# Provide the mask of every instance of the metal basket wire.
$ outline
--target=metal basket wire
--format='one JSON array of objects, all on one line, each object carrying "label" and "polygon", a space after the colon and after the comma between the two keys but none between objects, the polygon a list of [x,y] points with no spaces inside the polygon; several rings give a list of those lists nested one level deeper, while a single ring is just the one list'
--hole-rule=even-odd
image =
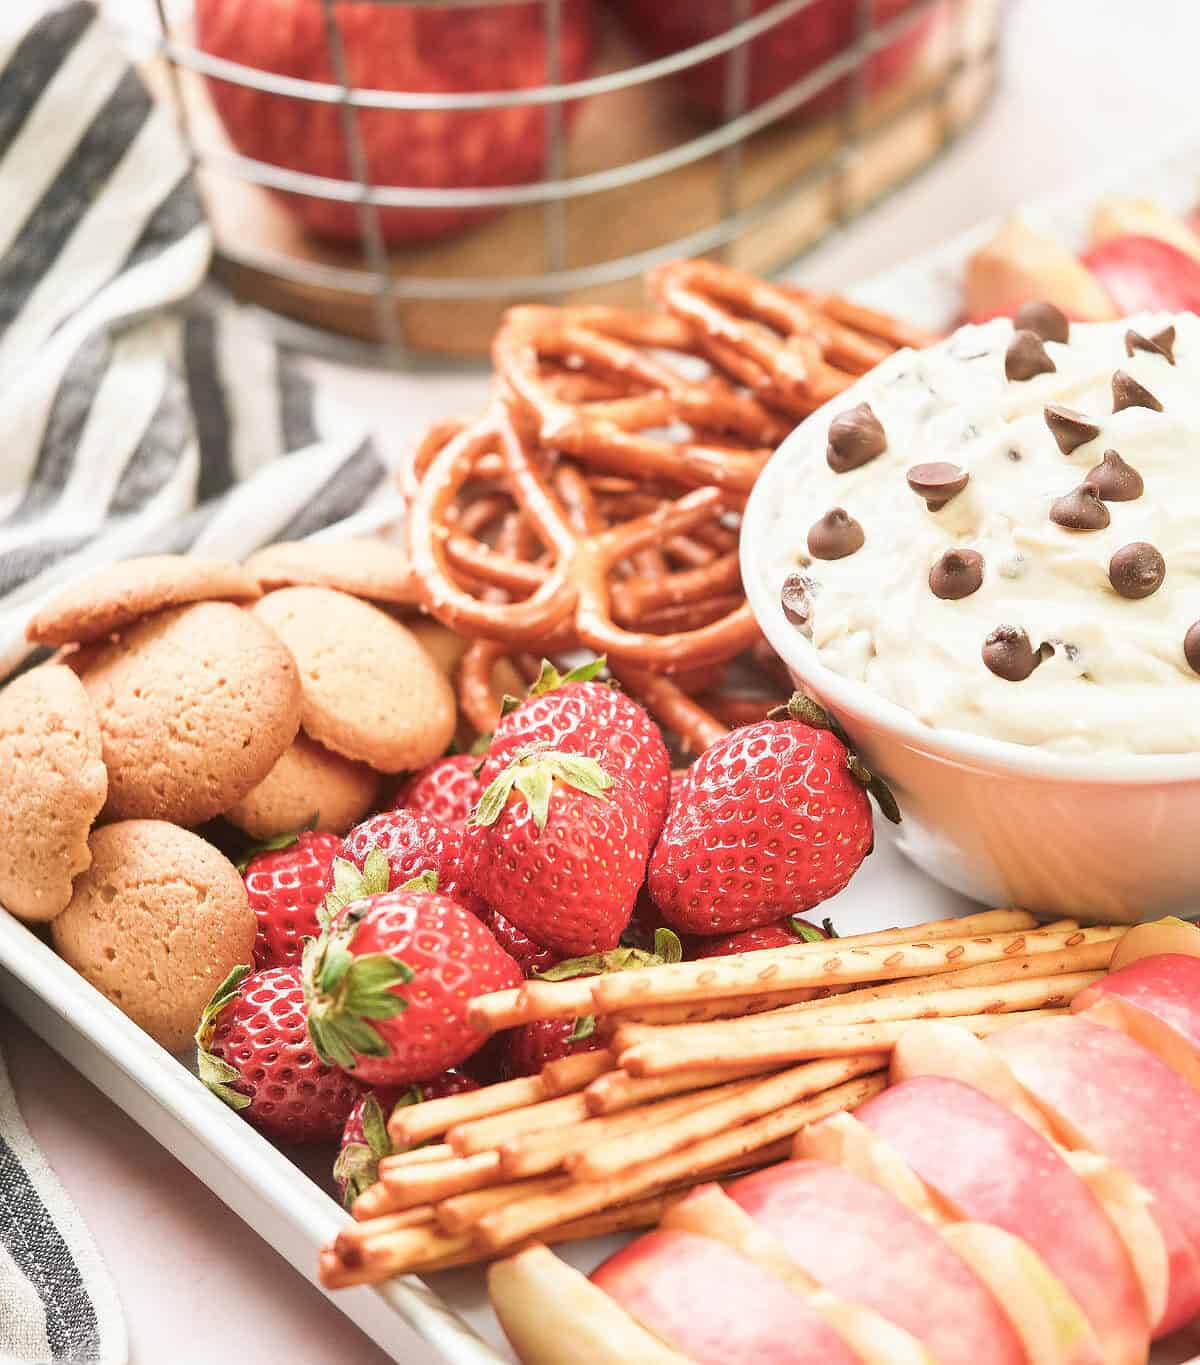
[{"label": "metal basket wire", "polygon": [[[893,17],[876,24],[876,0],[854,0],[854,38],[844,49],[763,102],[746,107],[751,44],[823,0],[778,0],[755,14],[751,0],[729,0],[729,27],[710,39],[652,60],[637,60],[576,80],[562,81],[563,0],[540,0],[546,45],[545,83],[527,88],[445,93],[356,88],[351,84],[337,0],[297,0],[320,5],[333,83],[287,77],[202,51],[191,39],[187,17],[169,0],[154,0],[158,26],[153,42],[169,68],[171,96],[211,200],[220,180],[355,206],[361,239],[356,255],[305,245],[301,251],[217,231],[219,266],[240,291],[307,321],[370,336],[392,360],[404,360],[414,342],[406,334],[406,312],[417,305],[488,303],[496,314],[510,301],[605,299],[662,260],[711,252],[728,258],[732,246],[759,225],[784,213],[806,192],[820,185],[831,206],[822,229],[751,264],[771,269],[859,213],[874,197],[857,191],[853,177],[866,136],[879,140],[916,112],[934,113],[937,132],[917,164],[931,160],[981,109],[994,79],[1002,0],[914,0]],[[358,115],[364,110],[421,111],[491,110],[533,106],[544,107],[543,175],[529,183],[473,188],[382,184],[372,181]],[[580,174],[569,170],[565,104],[655,86],[715,58],[724,58],[722,120],[655,151]],[[276,96],[337,107],[349,179],[335,179],[257,160],[196,134],[196,94],[207,78]],[[423,272],[428,253],[388,247],[380,221],[382,209],[522,209],[539,217],[540,268],[508,274],[458,267]],[[634,186],[649,195],[677,172],[702,163],[712,168],[714,209],[711,221],[681,233],[667,220],[659,240],[635,250],[576,263],[588,220],[569,221],[569,206]],[[844,92],[825,151],[762,193],[746,196],[742,183],[749,149],[807,103],[840,83]],[[947,40],[934,69],[882,115],[869,109],[867,73],[869,59],[927,21],[935,10]],[[447,9],[511,6],[515,0],[368,0],[372,4]],[[318,302],[333,296],[371,314],[373,324],[341,322]],[[899,175],[883,178],[883,193],[917,167],[907,164]]]}]

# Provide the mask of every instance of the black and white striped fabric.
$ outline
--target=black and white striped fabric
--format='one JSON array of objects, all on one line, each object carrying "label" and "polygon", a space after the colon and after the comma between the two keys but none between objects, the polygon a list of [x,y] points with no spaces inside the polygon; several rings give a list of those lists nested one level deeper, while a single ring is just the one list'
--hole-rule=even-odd
[{"label": "black and white striped fabric", "polygon": [[271,342],[255,316],[205,285],[212,243],[186,152],[169,111],[156,103],[91,3],[0,2],[0,678],[25,657],[25,621],[65,582],[102,563],[139,553],[185,549],[238,558],[265,542],[315,533],[388,497],[383,467],[368,434],[309,385],[296,360]]},{"label": "black and white striped fabric", "polygon": [[30,1136],[19,1113],[2,1059],[0,1059],[0,1361],[7,1365],[58,1365],[126,1365],[128,1346],[124,1320],[116,1292],[85,1225]]}]

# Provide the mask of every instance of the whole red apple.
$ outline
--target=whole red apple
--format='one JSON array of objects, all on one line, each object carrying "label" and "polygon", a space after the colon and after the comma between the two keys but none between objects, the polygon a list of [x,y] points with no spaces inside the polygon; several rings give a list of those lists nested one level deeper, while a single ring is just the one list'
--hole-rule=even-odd
[{"label": "whole red apple", "polygon": [[[750,43],[746,109],[755,108],[844,51],[855,40],[857,0],[818,0]],[[656,56],[663,56],[726,33],[734,21],[732,0],[618,0],[618,5],[633,33]],[[868,91],[877,92],[903,76],[918,57],[937,20],[941,6],[934,6],[925,19],[919,21],[869,59],[866,76]],[[725,114],[726,55],[684,70],[677,77],[690,103],[704,116],[720,119]],[[848,84],[843,80],[802,106],[805,113],[826,113],[843,101]],[[914,0],[875,0],[875,27],[885,24],[911,6]],[[752,0],[750,11],[754,15],[770,7],[776,0]]]},{"label": "whole red apple", "polygon": [[[356,88],[427,93],[519,89],[548,83],[542,4],[529,2],[457,9],[357,1],[336,4],[350,84]],[[466,111],[410,111],[359,109],[357,115],[371,180],[376,184],[436,188],[505,186],[536,180],[544,168],[545,113],[543,105]],[[321,0],[195,0],[197,45],[207,53],[268,72],[325,83],[335,82],[327,43]],[[207,83],[215,108],[234,147],[248,157],[288,169],[341,180],[351,180],[339,107],[255,90],[211,77]],[[430,239],[486,218],[494,210],[384,208],[380,215],[388,243]],[[308,230],[320,236],[351,241],[359,236],[359,218],[354,204],[288,193],[282,197]],[[592,51],[592,0],[565,0],[562,27],[562,80],[576,80],[586,74]]]}]

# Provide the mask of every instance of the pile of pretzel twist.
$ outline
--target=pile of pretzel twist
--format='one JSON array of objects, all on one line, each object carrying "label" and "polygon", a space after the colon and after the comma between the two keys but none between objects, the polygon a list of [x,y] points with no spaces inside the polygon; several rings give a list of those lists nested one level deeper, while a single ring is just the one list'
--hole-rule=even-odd
[{"label": "pile of pretzel twist", "polygon": [[716,686],[727,663],[749,650],[771,660],[742,591],[737,554],[739,520],[747,494],[772,450],[793,426],[899,347],[928,345],[931,335],[838,297],[766,282],[707,260],[680,260],[657,269],[647,280],[659,312],[597,307],[521,306],[509,311],[493,343],[495,385],[489,408],[478,419],[441,422],[426,435],[406,472],[411,556],[424,610],[470,641],[459,670],[460,701],[464,714],[482,733],[493,729],[499,709],[492,678],[502,660],[524,675],[536,675],[537,659],[582,647],[607,655],[611,672],[689,749],[701,750],[740,721],[761,717],[771,700],[723,696]]}]

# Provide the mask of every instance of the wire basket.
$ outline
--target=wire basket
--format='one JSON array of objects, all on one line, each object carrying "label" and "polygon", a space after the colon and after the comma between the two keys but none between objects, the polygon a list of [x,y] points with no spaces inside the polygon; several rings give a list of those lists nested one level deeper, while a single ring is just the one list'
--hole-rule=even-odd
[{"label": "wire basket", "polygon": [[[937,156],[981,111],[995,82],[1003,0],[907,0],[898,11],[894,0],[693,0],[728,6],[728,26],[704,39],[648,60],[614,12],[595,0],[596,61],[582,77],[564,72],[566,5],[594,0],[539,0],[544,58],[540,82],[519,88],[422,93],[353,85],[346,16],[369,5],[429,10],[515,9],[514,0],[293,0],[319,15],[330,80],[301,80],[200,48],[190,0],[154,0],[158,24],[152,39],[196,163],[217,239],[217,270],[239,295],[330,333],[366,341],[400,364],[421,352],[484,354],[504,308],[516,300],[629,304],[639,299],[641,274],[663,259],[707,253],[767,274],[848,221]],[[540,175],[520,183],[476,186],[391,184],[370,175],[368,120],[379,116],[458,115],[484,110],[539,110]],[[346,176],[320,175],[236,150],[214,109],[214,89],[297,102],[274,110],[335,109]],[[751,90],[752,61],[815,6],[852,6],[852,37],[832,56],[762,99]],[[387,226],[395,210],[494,215],[435,241],[389,245]],[[357,241],[330,241],[305,232],[288,199],[352,215]],[[680,95],[679,82],[718,71],[719,117],[702,122]],[[870,63],[906,39],[920,50],[902,77],[874,91]]]}]

